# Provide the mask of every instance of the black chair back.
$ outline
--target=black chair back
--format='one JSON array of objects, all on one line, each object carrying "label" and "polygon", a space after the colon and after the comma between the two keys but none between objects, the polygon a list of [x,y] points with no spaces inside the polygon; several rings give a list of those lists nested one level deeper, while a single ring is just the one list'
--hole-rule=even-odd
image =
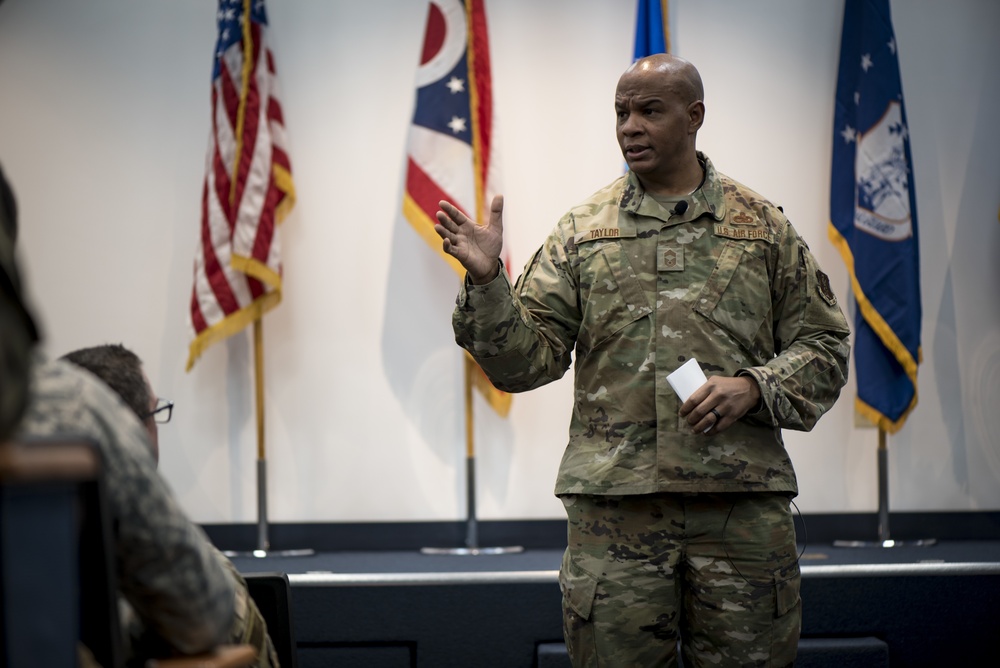
[{"label": "black chair back", "polygon": [[248,591],[261,613],[267,625],[268,632],[274,644],[282,668],[297,668],[297,651],[292,616],[292,608],[290,584],[287,574],[277,572],[241,573],[247,583]]},{"label": "black chair back", "polygon": [[0,622],[0,667],[76,665],[78,644],[83,643],[103,667],[118,668],[124,661],[118,630],[118,618],[110,532],[104,507],[103,477],[99,449],[90,440],[68,437],[0,444]]}]

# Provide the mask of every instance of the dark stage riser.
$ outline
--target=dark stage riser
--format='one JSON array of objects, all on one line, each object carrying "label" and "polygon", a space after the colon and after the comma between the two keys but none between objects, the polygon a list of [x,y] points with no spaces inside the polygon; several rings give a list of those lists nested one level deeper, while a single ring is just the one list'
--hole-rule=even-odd
[{"label": "dark stage riser", "polygon": [[[373,574],[351,584],[352,575],[292,575],[293,609],[301,668],[328,666],[368,668],[490,668],[538,667],[538,647],[562,642],[560,596],[555,572],[531,574],[531,581],[519,582],[517,574],[484,572],[451,579],[449,574],[394,574],[382,579]],[[850,662],[865,642],[888,647],[888,664],[895,668],[932,666],[991,667],[998,655],[995,638],[1000,628],[1000,564],[919,564],[883,566],[803,567],[803,652],[797,665],[840,667],[887,664]],[[559,665],[546,658],[544,665]]]},{"label": "dark stage riser", "polygon": [[[564,668],[558,572],[566,535],[565,520],[485,521],[479,524],[480,545],[523,545],[523,553],[493,556],[426,556],[422,547],[461,546],[466,535],[464,522],[305,524],[272,525],[271,549],[312,548],[316,555],[305,558],[233,558],[241,572],[279,571],[289,575],[301,668],[336,666],[342,668]],[[1000,512],[988,511],[964,513],[893,513],[893,537],[904,545],[891,548],[870,546],[878,534],[875,514],[808,515],[795,518],[802,551],[803,631],[796,668],[941,667],[974,668],[1000,666],[1000,564]],[[232,550],[253,549],[253,525],[212,525],[204,527],[218,548]],[[868,547],[835,547],[839,540],[869,542]],[[937,538],[933,547],[915,547],[914,539]]]}]

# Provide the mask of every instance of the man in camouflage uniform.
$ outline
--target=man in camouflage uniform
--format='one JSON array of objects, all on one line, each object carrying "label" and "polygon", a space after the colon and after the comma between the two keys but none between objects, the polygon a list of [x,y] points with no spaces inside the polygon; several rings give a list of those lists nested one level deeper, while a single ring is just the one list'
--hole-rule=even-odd
[{"label": "man in camouflage uniform", "polygon": [[[146,429],[154,460],[158,463],[159,448],[157,415],[173,409],[165,406],[158,407],[159,402],[138,356],[120,344],[106,344],[79,349],[68,353],[62,358],[92,373],[118,394]],[[233,644],[249,644],[257,648],[257,658],[253,664],[254,668],[278,668],[279,662],[274,645],[267,631],[266,623],[256,604],[249,594],[245,580],[228,558],[213,547],[214,554],[236,583],[234,623],[226,642]],[[122,606],[122,623],[130,638],[133,653],[139,656],[150,656],[156,653],[155,647],[163,643],[151,634],[126,602]]]},{"label": "man in camouflage uniform", "polygon": [[[618,140],[631,171],[565,214],[513,287],[498,262],[502,243],[502,198],[493,201],[489,224],[479,226],[445,201],[436,227],[444,246],[468,271],[452,318],[458,343],[471,353],[500,390],[523,392],[562,377],[575,356],[575,404],[555,490],[568,513],[568,546],[560,572],[566,641],[574,666],[675,666],[679,643],[685,666],[786,666],[794,661],[801,622],[800,581],[790,500],[797,492],[795,474],[781,438],[781,428],[809,430],[835,401],[848,375],[849,328],[824,273],[779,208],[718,171],[694,143],[704,117],[703,90],[699,72],[684,59],[661,54],[639,60],[620,77],[615,99]],[[697,359],[709,380],[681,404],[665,377],[691,357]]]},{"label": "man in camouflage uniform", "polygon": [[201,653],[227,641],[234,621],[235,581],[216,557],[211,544],[201,530],[188,520],[163,479],[158,475],[144,428],[113,392],[91,374],[68,362],[36,358],[32,372],[29,405],[19,427],[18,438],[25,440],[69,435],[91,439],[99,445],[104,470],[107,503],[112,521],[119,590],[145,625],[165,641],[168,649],[181,654]]},{"label": "man in camouflage uniform", "polygon": [[[106,497],[111,519],[119,589],[146,625],[163,638],[173,653],[198,654],[225,642],[234,623],[235,581],[215,556],[212,545],[202,531],[188,520],[163,479],[158,475],[145,429],[114,393],[92,375],[65,361],[47,361],[30,349],[38,337],[23,302],[19,283],[4,284],[0,347],[4,357],[0,371],[5,403],[8,389],[23,394],[17,414],[19,421],[3,427],[14,428],[15,438],[28,441],[58,436],[88,438],[99,445],[106,483]],[[17,230],[13,195],[0,171],[0,265],[5,283],[17,275],[12,253]],[[82,662],[93,661],[85,652],[81,657]],[[7,338],[9,331],[19,336]]]}]

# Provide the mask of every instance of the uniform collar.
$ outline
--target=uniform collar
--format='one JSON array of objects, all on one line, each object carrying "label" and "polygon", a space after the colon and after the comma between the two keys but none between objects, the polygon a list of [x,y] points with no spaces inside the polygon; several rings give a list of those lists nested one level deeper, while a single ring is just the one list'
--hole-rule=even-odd
[{"label": "uniform collar", "polygon": [[705,178],[701,186],[693,193],[684,199],[689,205],[682,214],[672,214],[658,203],[652,196],[648,196],[635,174],[630,171],[626,175],[618,205],[623,211],[636,215],[656,218],[670,225],[691,221],[707,214],[717,221],[725,220],[726,206],[722,184],[716,171],[708,157],[700,151],[696,154],[705,172]]}]

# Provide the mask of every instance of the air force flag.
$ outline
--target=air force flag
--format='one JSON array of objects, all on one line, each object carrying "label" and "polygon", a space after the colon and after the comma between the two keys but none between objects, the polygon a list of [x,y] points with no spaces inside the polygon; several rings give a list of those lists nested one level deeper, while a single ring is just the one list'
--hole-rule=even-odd
[{"label": "air force flag", "polygon": [[666,0],[638,0],[637,9],[633,62],[639,59],[653,54],[664,53],[669,53],[670,49],[669,31],[667,25],[667,13],[665,5]]},{"label": "air force flag", "polygon": [[917,402],[917,366],[920,360],[921,309],[917,217],[909,137],[896,48],[888,0],[846,0],[835,105],[832,162],[830,237],[839,250],[849,270],[856,303],[854,356],[858,391],[857,410],[890,434],[899,430]]}]

